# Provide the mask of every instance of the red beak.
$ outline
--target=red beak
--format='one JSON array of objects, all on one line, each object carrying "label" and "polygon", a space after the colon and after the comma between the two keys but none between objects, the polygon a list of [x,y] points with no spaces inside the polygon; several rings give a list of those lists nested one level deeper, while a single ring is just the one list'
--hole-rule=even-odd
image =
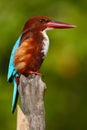
[{"label": "red beak", "polygon": [[52,21],[47,23],[47,28],[57,28],[62,29],[71,28],[75,28],[77,26],[66,23],[57,21]]}]

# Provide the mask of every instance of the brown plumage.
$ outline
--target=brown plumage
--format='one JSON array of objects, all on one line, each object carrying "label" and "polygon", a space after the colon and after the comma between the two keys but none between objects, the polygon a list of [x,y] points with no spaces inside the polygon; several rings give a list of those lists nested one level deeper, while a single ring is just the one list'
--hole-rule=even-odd
[{"label": "brown plumage", "polygon": [[30,70],[31,71],[39,71],[41,65],[43,61],[42,56],[43,58],[43,53],[41,53],[42,47],[42,43],[43,45],[42,41],[43,37],[43,36],[40,35],[39,37],[42,37],[42,38],[39,38],[42,40],[38,40],[35,38],[36,36],[34,37],[33,33],[32,36],[29,36],[31,37],[27,39],[20,43],[20,46],[17,50],[15,54],[14,63],[18,73],[26,75],[26,76],[29,75]]}]

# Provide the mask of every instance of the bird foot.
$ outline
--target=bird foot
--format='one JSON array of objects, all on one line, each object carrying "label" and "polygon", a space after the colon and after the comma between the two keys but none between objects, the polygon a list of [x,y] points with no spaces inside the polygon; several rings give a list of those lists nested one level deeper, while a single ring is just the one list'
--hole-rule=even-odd
[{"label": "bird foot", "polygon": [[20,76],[18,76],[17,75],[16,80],[17,85],[19,85]]},{"label": "bird foot", "polygon": [[42,74],[36,71],[29,71],[29,75],[33,75],[34,74],[40,76],[42,76]]}]

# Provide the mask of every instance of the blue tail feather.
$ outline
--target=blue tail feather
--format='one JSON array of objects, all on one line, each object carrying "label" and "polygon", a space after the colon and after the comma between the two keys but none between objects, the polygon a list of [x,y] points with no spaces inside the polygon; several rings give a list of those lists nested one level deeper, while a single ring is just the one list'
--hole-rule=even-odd
[{"label": "blue tail feather", "polygon": [[15,110],[18,97],[18,88],[15,77],[13,80],[14,86],[13,94],[12,105],[12,112],[13,114]]}]

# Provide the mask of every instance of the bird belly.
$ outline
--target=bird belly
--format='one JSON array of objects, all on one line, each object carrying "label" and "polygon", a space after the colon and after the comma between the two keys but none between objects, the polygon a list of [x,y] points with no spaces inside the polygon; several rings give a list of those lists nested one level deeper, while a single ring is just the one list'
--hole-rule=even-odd
[{"label": "bird belly", "polygon": [[28,43],[29,42],[25,42],[21,44],[21,45],[17,50],[15,54],[14,64],[16,69],[18,73],[23,74],[28,76],[30,71],[39,71],[41,65],[43,61],[42,56],[43,58],[43,53],[42,55],[41,50],[36,49],[36,47],[35,46],[31,46],[33,45]]}]

